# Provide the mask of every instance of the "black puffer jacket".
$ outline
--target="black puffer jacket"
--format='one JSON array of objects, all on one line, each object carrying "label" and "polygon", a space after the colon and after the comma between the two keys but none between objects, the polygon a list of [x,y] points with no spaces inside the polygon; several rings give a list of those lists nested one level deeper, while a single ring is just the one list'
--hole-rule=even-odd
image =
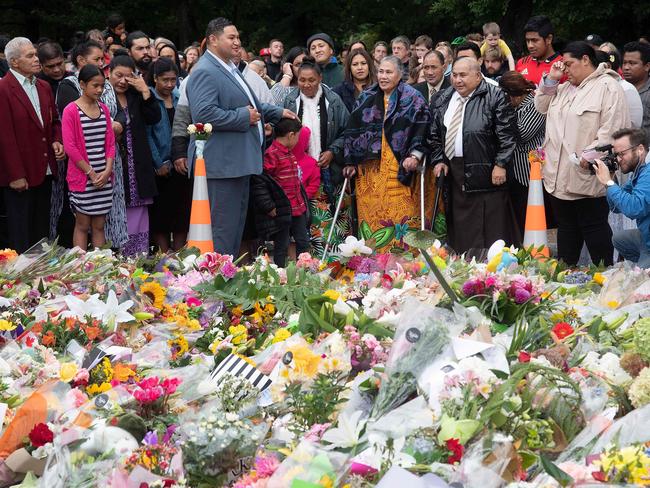
[{"label": "black puffer jacket", "polygon": [[[516,143],[516,113],[499,87],[489,85],[483,79],[467,103],[464,114],[463,125],[464,192],[507,191],[508,185],[496,186],[492,184],[492,171],[495,164],[509,170]],[[444,123],[444,116],[455,90],[451,87],[440,93],[432,106],[432,120],[430,136],[428,141],[431,151],[431,160],[434,165],[440,162],[450,163],[444,153],[446,130]]]},{"label": "black puffer jacket", "polygon": [[[253,209],[255,214],[255,226],[258,237],[268,240],[274,234],[291,224],[291,205],[289,199],[276,180],[266,173],[251,176],[251,185],[250,189]],[[307,225],[309,229],[311,222],[311,216],[309,212],[309,208],[307,205]],[[309,201],[303,187],[301,185],[301,192],[305,202]],[[267,214],[274,208],[276,209],[276,217],[271,217]]]}]

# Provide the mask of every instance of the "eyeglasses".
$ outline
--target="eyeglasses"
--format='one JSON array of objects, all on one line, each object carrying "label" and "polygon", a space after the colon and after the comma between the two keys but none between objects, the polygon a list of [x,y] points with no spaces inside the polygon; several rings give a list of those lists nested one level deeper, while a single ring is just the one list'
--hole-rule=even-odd
[{"label": "eyeglasses", "polygon": [[626,152],[637,147],[638,145],[638,144],[629,147],[619,152],[615,152],[614,151],[613,156],[617,158],[621,158]]}]

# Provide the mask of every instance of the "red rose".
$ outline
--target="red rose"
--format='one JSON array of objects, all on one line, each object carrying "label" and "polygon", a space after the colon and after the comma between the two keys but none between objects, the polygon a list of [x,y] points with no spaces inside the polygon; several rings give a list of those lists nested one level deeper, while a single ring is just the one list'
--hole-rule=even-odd
[{"label": "red rose", "polygon": [[31,432],[29,434],[29,438],[31,443],[33,447],[37,448],[42,446],[53,441],[54,435],[48,426],[44,423],[40,423],[35,425]]},{"label": "red rose", "polygon": [[521,363],[526,363],[530,362],[531,358],[531,354],[528,354],[530,353],[524,351],[520,351],[518,357],[518,361]]},{"label": "red rose", "polygon": [[559,340],[561,340],[573,334],[574,330],[568,323],[564,322],[559,322],[553,327],[552,331]]},{"label": "red rose", "polygon": [[199,132],[203,131],[204,127],[205,126],[201,123],[196,123],[195,125],[197,132]]},{"label": "red rose", "polygon": [[452,439],[454,438],[446,440],[446,447],[451,453],[446,462],[450,464],[455,464],[456,462],[460,462],[464,451],[464,447],[460,443],[458,439]]}]

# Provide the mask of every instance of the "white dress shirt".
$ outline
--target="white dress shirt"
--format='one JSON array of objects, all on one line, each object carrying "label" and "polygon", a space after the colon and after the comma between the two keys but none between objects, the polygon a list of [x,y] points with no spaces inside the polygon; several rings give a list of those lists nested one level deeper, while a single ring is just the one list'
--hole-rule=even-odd
[{"label": "white dress shirt", "polygon": [[[249,98],[250,104],[256,110],[260,111],[256,104],[250,88],[239,71],[236,65],[231,60],[227,63],[213,53],[208,48],[207,52],[211,55],[228,71],[233,75]],[[260,138],[260,142],[264,144],[264,129],[261,120],[257,122]]]},{"label": "white dress shirt", "polygon": [[[465,110],[474,91],[469,94],[468,99],[465,103],[462,109],[461,122],[456,136],[454,156],[457,157],[463,157],[463,136],[464,116]],[[460,94],[456,91],[454,91],[443,119],[443,122],[446,128],[448,128],[461,98]]]}]

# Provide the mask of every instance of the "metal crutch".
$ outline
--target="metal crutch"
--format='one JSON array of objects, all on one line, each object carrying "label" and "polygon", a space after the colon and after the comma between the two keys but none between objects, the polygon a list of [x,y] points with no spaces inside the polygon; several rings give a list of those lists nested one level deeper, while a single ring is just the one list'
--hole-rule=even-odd
[{"label": "metal crutch", "polygon": [[346,177],[338,200],[334,215],[332,220],[330,229],[324,250],[321,261],[325,261],[329,248],[335,225],[339,215],[342,204],[343,198],[345,194],[349,180],[350,179]]},{"label": "metal crutch", "polygon": [[438,211],[439,207],[439,203],[442,191],[444,184],[445,174],[442,170],[440,174],[436,179],[436,191],[434,204],[434,208],[431,223],[431,231],[434,231],[435,221]]},{"label": "metal crutch", "polygon": [[420,204],[421,226],[421,230],[425,230],[425,222],[426,218],[425,211],[425,178],[426,166],[423,161],[422,167],[421,165],[420,170]]}]

